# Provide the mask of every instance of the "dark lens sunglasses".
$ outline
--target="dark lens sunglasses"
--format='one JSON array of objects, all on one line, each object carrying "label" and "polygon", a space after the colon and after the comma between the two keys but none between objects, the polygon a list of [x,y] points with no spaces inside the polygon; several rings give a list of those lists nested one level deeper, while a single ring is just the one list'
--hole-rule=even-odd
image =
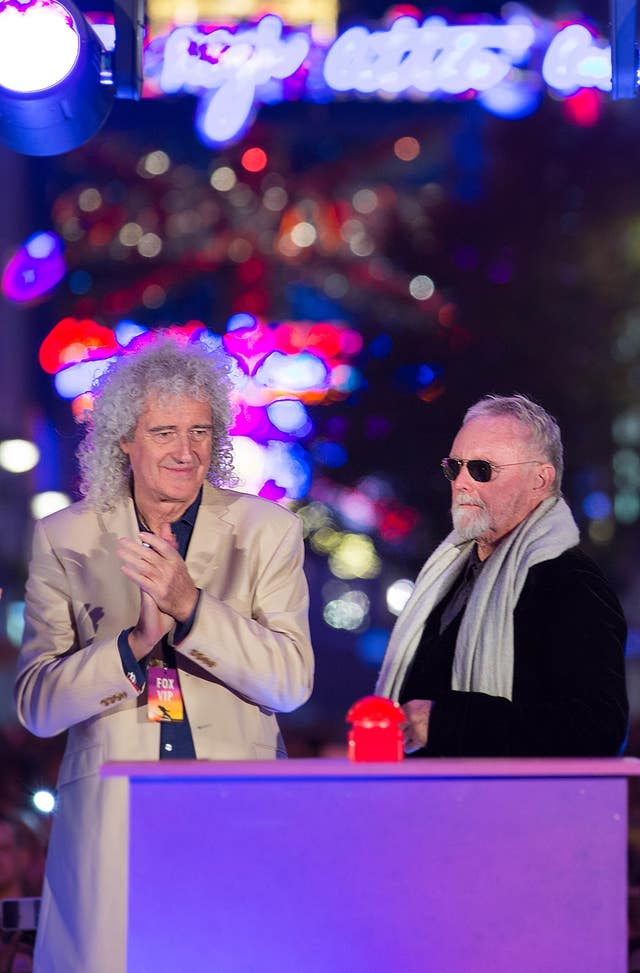
[{"label": "dark lens sunglasses", "polygon": [[539,463],[543,461],[522,461],[518,463],[505,464],[497,465],[485,460],[467,460],[448,457],[442,460],[440,465],[445,477],[450,481],[455,481],[465,464],[469,474],[473,480],[484,483],[488,482],[492,479],[493,473],[498,471],[503,468],[534,463]]}]

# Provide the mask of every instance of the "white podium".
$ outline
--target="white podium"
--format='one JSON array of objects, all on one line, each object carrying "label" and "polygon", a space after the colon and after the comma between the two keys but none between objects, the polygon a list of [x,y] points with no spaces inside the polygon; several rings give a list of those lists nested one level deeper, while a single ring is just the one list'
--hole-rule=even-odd
[{"label": "white podium", "polygon": [[128,777],[130,782],[130,844],[128,966],[129,973],[188,973],[432,973],[625,973],[627,966],[627,777],[640,774],[640,761],[632,759],[481,760],[408,760],[395,764],[356,764],[338,760],[299,760],[245,763],[190,761],[106,764],[102,774]]}]

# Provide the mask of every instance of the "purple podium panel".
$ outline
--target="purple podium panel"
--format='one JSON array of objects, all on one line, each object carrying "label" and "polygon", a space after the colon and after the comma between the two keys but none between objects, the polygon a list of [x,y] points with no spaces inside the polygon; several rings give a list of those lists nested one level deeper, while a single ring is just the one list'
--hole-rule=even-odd
[{"label": "purple podium panel", "polygon": [[627,964],[626,921],[626,775],[639,773],[636,760],[569,761],[411,761],[385,765],[306,760],[268,763],[107,764],[102,773],[130,777],[130,840],[128,970],[132,973],[157,973],[158,969],[229,973],[383,973],[390,969],[410,973],[624,973]]}]

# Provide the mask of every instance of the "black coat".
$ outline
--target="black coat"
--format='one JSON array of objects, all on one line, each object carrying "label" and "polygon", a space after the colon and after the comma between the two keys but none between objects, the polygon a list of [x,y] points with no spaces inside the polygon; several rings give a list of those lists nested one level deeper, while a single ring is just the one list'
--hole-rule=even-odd
[{"label": "black coat", "polygon": [[[626,625],[621,606],[599,567],[577,547],[531,568],[514,612],[514,671],[512,701],[475,692],[444,691],[436,697],[430,716],[428,745],[414,756],[609,756],[621,753],[629,724],[624,665]],[[450,638],[455,638],[459,625],[451,625]]]}]

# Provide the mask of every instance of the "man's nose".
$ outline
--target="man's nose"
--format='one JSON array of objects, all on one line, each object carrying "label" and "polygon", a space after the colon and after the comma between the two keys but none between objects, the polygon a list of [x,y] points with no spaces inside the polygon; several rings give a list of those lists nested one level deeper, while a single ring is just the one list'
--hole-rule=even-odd
[{"label": "man's nose", "polygon": [[452,482],[452,491],[455,492],[462,492],[460,491],[468,492],[469,488],[472,488],[476,481],[469,475],[467,464],[462,466],[458,475]]},{"label": "man's nose", "polygon": [[178,433],[172,452],[174,456],[183,462],[190,461],[193,455],[193,445],[188,433]]}]

